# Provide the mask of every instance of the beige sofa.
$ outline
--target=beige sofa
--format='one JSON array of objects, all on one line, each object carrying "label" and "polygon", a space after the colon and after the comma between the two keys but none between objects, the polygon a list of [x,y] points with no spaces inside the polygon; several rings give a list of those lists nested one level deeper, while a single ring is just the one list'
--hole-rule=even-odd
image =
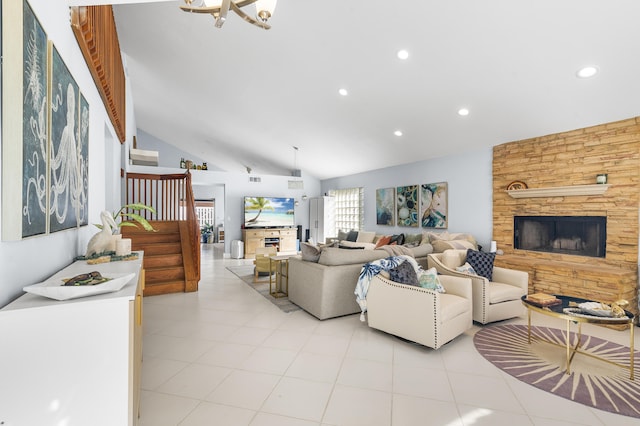
[{"label": "beige sofa", "polygon": [[[288,294],[289,300],[321,320],[361,312],[354,293],[362,266],[366,263],[387,257],[389,253],[381,249],[371,250],[354,249],[354,250],[329,247],[323,249],[317,262],[307,261],[298,256],[289,259],[288,282]],[[426,267],[426,255],[432,251],[431,246],[427,244],[410,249],[419,264]]]},{"label": "beige sofa", "polygon": [[372,278],[367,295],[367,313],[369,326],[429,347],[437,349],[472,327],[472,300],[471,279],[440,275],[439,280],[447,293],[440,293],[436,291],[420,287],[397,283],[383,277],[379,274]]}]

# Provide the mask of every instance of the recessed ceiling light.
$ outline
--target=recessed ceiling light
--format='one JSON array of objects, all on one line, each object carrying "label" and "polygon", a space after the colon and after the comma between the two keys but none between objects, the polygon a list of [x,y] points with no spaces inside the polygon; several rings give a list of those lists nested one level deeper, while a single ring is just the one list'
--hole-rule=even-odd
[{"label": "recessed ceiling light", "polygon": [[396,130],[395,132],[394,130],[394,135],[399,137],[403,135],[403,132],[400,130]]},{"label": "recessed ceiling light", "polygon": [[598,69],[594,66],[586,66],[577,71],[576,75],[580,78],[589,78],[594,76],[598,73]]},{"label": "recessed ceiling light", "polygon": [[458,110],[458,114],[461,116],[465,116],[469,115],[469,111],[470,112],[467,108],[462,108]]},{"label": "recessed ceiling light", "polygon": [[402,60],[406,60],[409,56],[409,52],[406,50],[402,49],[397,52],[397,57]]},{"label": "recessed ceiling light", "polygon": [[342,88],[340,89],[339,89],[338,93],[342,96],[346,96],[348,95],[348,91],[346,89]]}]

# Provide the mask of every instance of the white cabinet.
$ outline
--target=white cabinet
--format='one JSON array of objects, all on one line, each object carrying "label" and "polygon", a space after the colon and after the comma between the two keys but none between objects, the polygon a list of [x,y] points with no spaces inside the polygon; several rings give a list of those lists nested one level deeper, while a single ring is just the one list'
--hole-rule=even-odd
[{"label": "white cabinet", "polygon": [[58,301],[31,294],[24,295],[0,310],[0,424],[12,425],[91,426],[137,425],[138,419],[141,357],[142,353],[142,287],[144,283],[144,272],[142,268],[142,252],[138,260],[89,265],[84,261],[78,261],[58,272],[52,278],[69,277],[96,270],[102,273],[135,273],[135,277],[117,292],[64,301]]},{"label": "white cabinet", "polygon": [[335,215],[334,211],[335,207],[335,202],[333,197],[324,196],[320,197],[311,198],[309,206],[310,212],[310,223],[309,221],[310,230],[309,235],[315,243],[324,243],[326,238],[331,237],[336,237],[335,222]]}]

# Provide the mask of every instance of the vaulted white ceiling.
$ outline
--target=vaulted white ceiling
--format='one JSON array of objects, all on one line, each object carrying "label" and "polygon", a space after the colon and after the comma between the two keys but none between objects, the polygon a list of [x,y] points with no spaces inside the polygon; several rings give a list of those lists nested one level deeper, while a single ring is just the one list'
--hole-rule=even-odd
[{"label": "vaulted white ceiling", "polygon": [[[205,160],[217,169],[240,172],[248,166],[257,174],[289,174],[294,165],[305,173],[324,179],[490,147],[505,142],[565,131],[640,115],[640,0],[563,0],[408,0],[393,2],[377,0],[279,0],[269,31],[260,30],[231,13],[222,29],[215,28],[212,16],[182,13],[178,0],[114,5],[119,38],[131,82],[137,128]],[[600,72],[591,79],[576,78],[578,68],[594,64]],[[401,61],[396,55],[399,49],[407,49],[410,58]],[[466,117],[456,113],[462,107],[470,109]],[[348,89],[348,97],[338,94],[340,88]]]}]

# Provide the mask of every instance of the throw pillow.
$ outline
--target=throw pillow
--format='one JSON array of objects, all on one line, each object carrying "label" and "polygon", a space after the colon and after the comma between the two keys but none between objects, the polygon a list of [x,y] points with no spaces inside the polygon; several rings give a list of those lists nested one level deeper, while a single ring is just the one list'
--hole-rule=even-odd
[{"label": "throw pillow", "polygon": [[419,284],[418,280],[417,275],[413,267],[408,261],[405,261],[396,267],[389,270],[390,279],[395,282],[411,285],[417,286]]},{"label": "throw pillow", "polygon": [[440,293],[445,293],[446,291],[442,285],[439,280],[438,275],[436,268],[431,268],[427,270],[421,270],[418,276],[419,282],[420,287],[429,289],[434,290]]},{"label": "throw pillow", "polygon": [[346,249],[350,250],[355,249],[360,249],[362,250],[366,248],[362,246],[346,245],[345,242],[349,242],[350,241],[346,241],[337,246],[341,249]]},{"label": "throw pillow", "polygon": [[340,230],[339,232],[338,230],[338,235],[337,239],[340,241],[348,239],[347,238],[348,233]]},{"label": "throw pillow", "polygon": [[398,245],[402,245],[404,242],[404,234],[395,234],[397,235],[392,235],[391,239],[390,244],[393,244],[394,242]]},{"label": "throw pillow", "polygon": [[464,265],[456,267],[456,271],[473,275],[478,275],[471,265],[467,262],[465,262]]},{"label": "throw pillow", "polygon": [[377,242],[375,248],[390,244],[391,236],[382,236]]},{"label": "throw pillow", "polygon": [[305,242],[300,242],[302,259],[303,260],[317,263],[319,259],[322,249],[319,247],[309,243]]},{"label": "throw pillow", "polygon": [[422,238],[422,234],[405,234],[404,243],[404,245],[412,244],[415,246],[420,245]]},{"label": "throw pillow", "polygon": [[480,276],[487,278],[490,282],[492,279],[492,274],[494,261],[495,257],[495,253],[487,253],[469,249],[467,252],[467,258],[466,260],[476,272]]},{"label": "throw pillow", "polygon": [[443,252],[450,249],[476,249],[476,245],[466,240],[441,240],[436,239],[432,243],[435,252]]},{"label": "throw pillow", "polygon": [[371,232],[359,231],[357,237],[356,242],[361,243],[373,243],[374,241],[375,236],[375,232]]},{"label": "throw pillow", "polygon": [[357,240],[358,235],[358,231],[356,231],[352,230],[348,232],[346,239],[347,241],[356,242]]}]

